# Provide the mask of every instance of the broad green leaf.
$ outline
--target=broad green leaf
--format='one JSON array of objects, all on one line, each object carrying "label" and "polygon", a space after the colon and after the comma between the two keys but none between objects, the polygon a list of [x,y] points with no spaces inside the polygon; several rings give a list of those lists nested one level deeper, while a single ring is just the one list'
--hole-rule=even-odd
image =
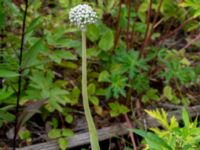
[{"label": "broad green leaf", "polygon": [[65,121],[68,123],[72,123],[73,119],[73,116],[71,115],[66,115],[65,117]]},{"label": "broad green leaf", "polygon": [[4,78],[15,77],[19,76],[20,75],[16,72],[9,70],[5,69],[1,69],[0,67],[0,77]]},{"label": "broad green leaf", "polygon": [[48,133],[48,137],[51,138],[57,138],[61,137],[61,130],[59,129],[54,129],[50,130],[50,132]]},{"label": "broad green leaf", "polygon": [[89,96],[89,100],[95,105],[99,105],[99,99],[95,96],[91,96],[90,98]]},{"label": "broad green leaf", "polygon": [[77,104],[78,103],[81,92],[79,88],[75,86],[72,90],[70,94],[70,98],[71,102],[70,100],[71,104],[72,105]]},{"label": "broad green leaf", "polygon": [[107,28],[107,32],[106,30],[105,32],[102,36],[100,40],[98,45],[99,47],[100,48],[105,51],[107,51],[111,49],[114,45],[114,36],[112,30],[108,29]]},{"label": "broad green leaf", "polygon": [[121,104],[120,104],[117,102],[112,102],[114,103],[109,103],[109,107],[111,108],[111,112],[110,110],[111,117],[115,117],[121,114],[125,114],[125,113],[129,112],[129,109],[125,106]]},{"label": "broad green leaf", "polygon": [[132,129],[134,130],[130,130],[141,136],[147,140],[147,142],[151,143],[151,145],[148,145],[152,148],[158,150],[158,147],[162,148],[166,148],[168,150],[172,150],[172,148],[161,138],[154,134],[153,133],[144,131],[140,129]]},{"label": "broad green leaf", "polygon": [[74,132],[70,129],[64,128],[62,130],[62,136],[66,137],[70,137],[74,136]]},{"label": "broad green leaf", "polygon": [[95,84],[92,83],[88,85],[88,94],[91,95],[95,94],[96,88]]},{"label": "broad green leaf", "polygon": [[59,138],[58,140],[59,148],[62,150],[66,150],[68,146],[68,141],[64,138]]},{"label": "broad green leaf", "polygon": [[97,25],[93,24],[89,25],[88,25],[86,34],[88,39],[93,42],[99,39],[100,33],[99,27]]},{"label": "broad green leaf", "polygon": [[20,129],[19,134],[20,139],[24,140],[28,140],[31,136],[31,134],[29,130],[21,130]]}]

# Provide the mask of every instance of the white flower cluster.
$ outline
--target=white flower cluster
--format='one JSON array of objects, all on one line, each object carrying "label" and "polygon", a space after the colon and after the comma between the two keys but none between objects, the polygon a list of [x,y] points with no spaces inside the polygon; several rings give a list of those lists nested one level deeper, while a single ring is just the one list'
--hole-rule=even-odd
[{"label": "white flower cluster", "polygon": [[77,26],[79,28],[83,31],[87,30],[86,29],[87,24],[92,24],[96,22],[97,18],[96,12],[94,11],[93,10],[89,5],[85,4],[80,4],[76,6],[70,10],[69,15],[70,22]]}]

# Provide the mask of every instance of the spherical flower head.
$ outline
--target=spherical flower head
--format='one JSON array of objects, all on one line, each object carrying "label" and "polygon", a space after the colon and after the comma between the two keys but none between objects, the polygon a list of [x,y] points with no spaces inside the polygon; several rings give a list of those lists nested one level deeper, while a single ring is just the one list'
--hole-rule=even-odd
[{"label": "spherical flower head", "polygon": [[95,11],[93,11],[93,10],[89,5],[85,4],[80,4],[76,6],[71,9],[69,13],[69,18],[71,23],[75,25],[80,29],[83,31],[86,31],[87,25],[90,24],[94,24],[97,20],[97,16]]}]

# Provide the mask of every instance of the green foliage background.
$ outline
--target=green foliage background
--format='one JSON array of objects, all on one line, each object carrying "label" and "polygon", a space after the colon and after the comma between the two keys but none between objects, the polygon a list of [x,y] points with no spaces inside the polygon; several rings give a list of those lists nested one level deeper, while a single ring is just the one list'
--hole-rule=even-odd
[{"label": "green foliage background", "polygon": [[[81,76],[81,45],[80,32],[69,23],[68,16],[69,9],[74,6],[81,3],[87,3],[95,8],[99,17],[98,23],[94,25],[90,25],[87,30],[88,48],[87,52],[88,56],[88,87],[89,99],[97,114],[101,116],[104,110],[108,110],[111,116],[115,117],[130,111],[135,112],[135,110],[132,106],[137,99],[145,106],[150,104],[154,104],[159,101],[164,101],[177,104],[188,104],[191,102],[189,97],[181,90],[185,87],[194,86],[198,85],[199,66],[192,65],[191,61],[199,61],[187,57],[185,50],[180,48],[170,48],[164,45],[159,45],[155,42],[165,33],[162,29],[171,22],[175,20],[176,26],[183,24],[188,19],[192,19],[189,23],[183,26],[182,30],[185,34],[189,35],[196,32],[199,28],[200,5],[199,0],[186,0],[181,3],[173,0],[163,0],[159,13],[158,27],[155,27],[150,38],[151,42],[144,50],[146,54],[142,54],[142,46],[145,39],[145,35],[148,25],[148,19],[147,14],[150,0],[142,0],[138,7],[137,12],[133,7],[138,3],[132,2],[129,15],[129,6],[122,3],[119,17],[119,0],[96,1],[90,0],[84,2],[81,0],[53,0],[49,1],[31,0],[29,2],[26,31],[25,34],[25,47],[23,55],[22,67],[23,71],[22,92],[20,102],[21,112],[27,112],[26,117],[20,117],[24,127],[34,114],[40,113],[43,122],[50,121],[52,128],[49,134],[50,137],[61,137],[59,141],[62,149],[67,148],[67,143],[63,141],[63,137],[72,136],[71,130],[67,128],[67,124],[73,123],[73,112],[77,111],[81,98],[80,86]],[[24,8],[24,4],[16,4],[10,0],[0,0],[1,7],[0,12],[1,47],[0,52],[0,76],[1,80],[0,99],[0,127],[13,122],[15,117],[14,110],[16,102],[16,97],[18,73],[18,60],[21,35],[21,30]],[[160,1],[158,0],[152,2],[152,12],[156,13]],[[64,119],[64,124],[60,130],[60,121],[55,121],[59,113]],[[157,84],[160,80],[162,84],[159,88],[152,85]],[[133,39],[128,37],[133,34]],[[34,107],[30,109],[30,105],[34,105]],[[197,42],[196,47],[200,48]],[[103,103],[108,107],[102,106]]]}]

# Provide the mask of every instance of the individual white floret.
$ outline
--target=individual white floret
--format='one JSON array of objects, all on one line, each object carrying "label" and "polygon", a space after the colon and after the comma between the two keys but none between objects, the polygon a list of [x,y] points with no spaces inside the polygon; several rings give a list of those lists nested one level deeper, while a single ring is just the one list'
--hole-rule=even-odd
[{"label": "individual white floret", "polygon": [[80,4],[76,6],[70,10],[69,15],[70,22],[75,25],[83,31],[85,31],[88,24],[94,24],[96,22],[97,18],[96,12],[94,11],[93,10],[89,5],[85,4]]}]

